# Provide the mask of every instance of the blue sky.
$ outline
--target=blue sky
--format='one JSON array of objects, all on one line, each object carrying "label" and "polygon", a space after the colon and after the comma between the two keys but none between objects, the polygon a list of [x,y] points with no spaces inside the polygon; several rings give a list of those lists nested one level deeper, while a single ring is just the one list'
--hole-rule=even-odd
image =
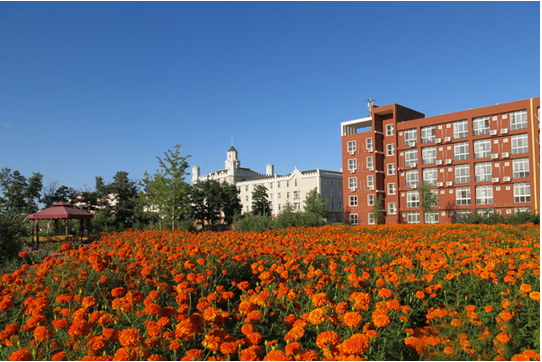
[{"label": "blue sky", "polygon": [[274,163],[276,173],[287,174],[297,166],[302,170],[318,168],[332,170],[341,169],[340,122],[367,116],[366,98],[373,97],[378,105],[397,103],[430,116],[540,96],[540,2],[139,2],[0,2],[0,166],[18,170],[28,178],[34,171],[44,175],[44,185],[53,180],[76,189],[93,188],[96,175],[109,182],[117,171],[127,171],[132,179],[141,179],[145,171],[154,172],[159,166],[156,158],[178,143],[192,165],[200,165],[203,175],[222,168],[233,137],[242,166],[264,173],[266,163]]}]

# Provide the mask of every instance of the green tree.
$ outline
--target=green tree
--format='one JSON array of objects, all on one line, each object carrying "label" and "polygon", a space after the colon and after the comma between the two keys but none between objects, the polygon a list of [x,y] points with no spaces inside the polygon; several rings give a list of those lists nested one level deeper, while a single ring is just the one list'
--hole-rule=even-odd
[{"label": "green tree", "polygon": [[323,219],[329,218],[329,211],[325,208],[328,203],[328,199],[318,193],[317,188],[315,188],[307,193],[306,198],[304,202],[304,209],[306,213],[313,214]]},{"label": "green tree", "polygon": [[384,206],[384,199],[383,195],[379,195],[375,203],[372,208],[372,213],[376,224],[378,224],[383,221],[384,217],[385,217]]},{"label": "green tree", "polygon": [[47,208],[60,201],[67,202],[75,200],[81,193],[74,189],[70,187],[62,185],[58,188],[58,181],[50,181],[50,183],[43,189],[41,201],[45,206]]},{"label": "green tree", "polygon": [[235,185],[227,183],[221,184],[222,192],[222,211],[225,224],[232,224],[235,216],[241,213],[242,209],[242,205],[239,196],[239,191]]},{"label": "green tree", "polygon": [[262,185],[257,185],[252,193],[252,213],[255,215],[259,215],[270,216],[272,211],[270,205],[268,197],[267,188]]},{"label": "green tree", "polygon": [[419,190],[420,207],[423,212],[424,216],[431,213],[434,213],[433,207],[438,206],[438,194],[436,189],[432,189],[430,185],[426,182],[423,182],[419,187],[418,192]]},{"label": "green tree", "polygon": [[220,183],[214,180],[207,180],[195,183],[191,189],[191,205],[194,217],[202,222],[202,226],[207,223],[211,227],[217,223],[223,218],[225,224],[232,224],[235,215],[241,213],[242,207],[238,194],[240,193],[235,186],[227,183]]},{"label": "green tree", "polygon": [[180,156],[180,149],[181,145],[175,145],[173,150],[164,151],[164,158],[157,157],[160,167],[153,176],[149,176],[146,172],[144,178],[140,183],[143,188],[144,193],[140,195],[140,202],[148,207],[148,211],[158,213],[158,217],[160,229],[164,226],[168,226],[173,230],[177,227],[177,223],[184,218],[188,218],[190,209],[189,198],[190,187],[185,180],[186,170],[189,166],[187,160],[190,156]]},{"label": "green tree", "polygon": [[41,199],[42,181],[43,176],[39,173],[35,173],[27,180],[18,170],[12,171],[8,168],[3,168],[0,172],[0,188],[2,195],[0,198],[0,212],[12,214],[30,214],[38,211],[38,203]]}]

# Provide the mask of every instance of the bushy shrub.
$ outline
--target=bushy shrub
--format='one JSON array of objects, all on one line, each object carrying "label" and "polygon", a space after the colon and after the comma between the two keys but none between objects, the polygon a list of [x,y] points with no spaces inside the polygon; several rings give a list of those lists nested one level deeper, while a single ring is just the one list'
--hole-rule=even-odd
[{"label": "bushy shrub", "polygon": [[21,238],[25,233],[26,230],[23,222],[20,217],[14,217],[7,215],[0,215],[0,264],[4,264],[14,258],[18,257],[18,254],[23,246],[23,242]]},{"label": "bushy shrub", "polygon": [[248,214],[248,213],[241,216],[236,216],[234,219],[234,228],[236,231],[249,232],[262,232],[273,228],[274,220],[268,216],[260,215]]},{"label": "bushy shrub", "polygon": [[519,212],[512,216],[505,217],[499,214],[472,214],[460,217],[456,221],[456,223],[467,224],[482,224],[486,225],[505,224],[515,225],[529,223],[540,224],[540,214],[533,214],[529,212]]}]

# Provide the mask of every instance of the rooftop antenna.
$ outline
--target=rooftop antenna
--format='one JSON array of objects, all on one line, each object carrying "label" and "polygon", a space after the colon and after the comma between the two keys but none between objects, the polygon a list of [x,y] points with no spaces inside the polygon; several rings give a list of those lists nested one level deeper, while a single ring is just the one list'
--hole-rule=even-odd
[{"label": "rooftop antenna", "polygon": [[366,101],[368,107],[369,115],[367,116],[372,116],[372,107],[375,101],[371,96]]}]

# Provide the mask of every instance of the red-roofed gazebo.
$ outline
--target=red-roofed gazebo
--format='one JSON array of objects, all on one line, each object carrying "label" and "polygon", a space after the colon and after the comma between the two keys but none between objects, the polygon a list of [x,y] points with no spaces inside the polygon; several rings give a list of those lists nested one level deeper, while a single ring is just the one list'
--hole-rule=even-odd
[{"label": "red-roofed gazebo", "polygon": [[50,207],[36,213],[29,215],[27,218],[33,221],[32,226],[32,240],[34,243],[34,232],[36,232],[36,241],[39,248],[39,220],[58,220],[62,219],[65,220],[66,230],[66,238],[68,235],[67,219],[79,219],[81,222],[81,226],[82,238],[86,227],[88,233],[89,220],[94,216],[90,213],[76,208],[70,204],[65,202],[58,202]]}]

